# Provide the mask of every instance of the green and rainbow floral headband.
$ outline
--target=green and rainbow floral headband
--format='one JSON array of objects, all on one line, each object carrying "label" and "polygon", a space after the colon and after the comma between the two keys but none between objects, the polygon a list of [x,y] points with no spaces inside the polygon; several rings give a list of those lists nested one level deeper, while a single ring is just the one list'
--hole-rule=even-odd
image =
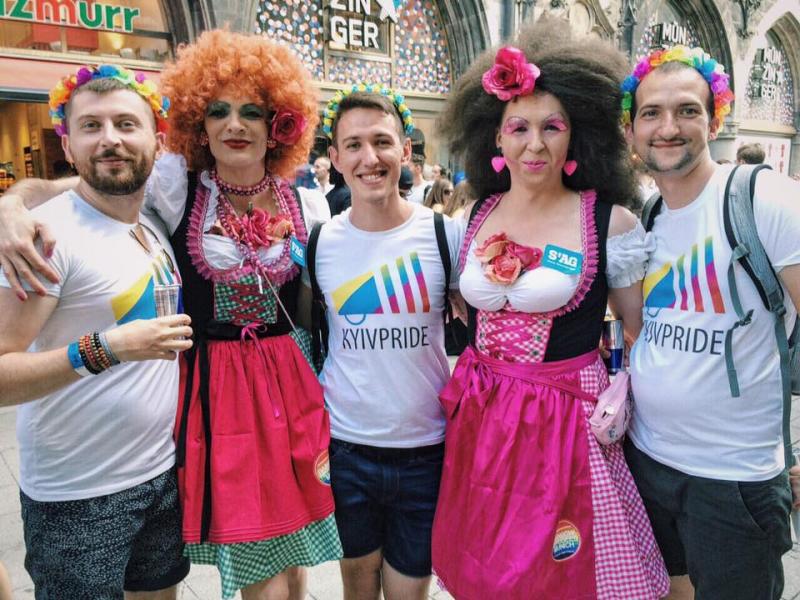
[{"label": "green and rainbow floral headband", "polygon": [[49,93],[49,113],[57,135],[62,136],[67,133],[65,121],[65,108],[71,96],[75,90],[92,80],[104,78],[112,78],[121,82],[144,98],[153,111],[159,132],[166,132],[169,100],[159,93],[154,83],[143,75],[115,65],[101,65],[97,66],[84,66],[79,69],[76,74],[63,78]]},{"label": "green and rainbow floral headband", "polygon": [[414,126],[411,111],[405,103],[404,97],[389,87],[382,84],[361,83],[353,85],[349,88],[337,91],[328,103],[323,113],[323,131],[329,139],[333,137],[333,124],[337,116],[340,104],[347,96],[357,92],[362,92],[379,94],[385,96],[392,101],[401,117],[403,123],[405,134],[410,136],[414,130]]},{"label": "green and rainbow floral headband", "polygon": [[724,70],[724,66],[716,61],[701,48],[678,45],[666,50],[659,50],[641,59],[632,72],[621,84],[621,89],[623,93],[622,104],[622,121],[625,126],[631,123],[631,110],[636,89],[643,79],[652,71],[665,63],[676,61],[686,64],[696,69],[709,84],[714,100],[714,116],[721,123],[731,110],[730,104],[734,99],[734,95],[729,86],[729,76]]}]

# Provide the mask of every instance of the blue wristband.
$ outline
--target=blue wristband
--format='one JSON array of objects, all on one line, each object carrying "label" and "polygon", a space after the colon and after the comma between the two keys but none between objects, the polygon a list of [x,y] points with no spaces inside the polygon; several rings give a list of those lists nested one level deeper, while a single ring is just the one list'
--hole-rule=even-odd
[{"label": "blue wristband", "polygon": [[73,342],[67,347],[67,353],[72,367],[82,378],[92,374],[86,367],[80,354],[78,342]]}]

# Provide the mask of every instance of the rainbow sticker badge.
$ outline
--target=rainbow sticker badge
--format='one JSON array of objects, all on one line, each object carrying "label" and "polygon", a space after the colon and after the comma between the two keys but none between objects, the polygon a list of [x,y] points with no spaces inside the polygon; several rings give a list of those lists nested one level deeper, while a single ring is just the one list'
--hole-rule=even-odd
[{"label": "rainbow sticker badge", "polygon": [[330,486],[331,482],[330,476],[329,455],[327,448],[316,458],[314,465],[314,469],[317,479],[324,485]]},{"label": "rainbow sticker badge", "polygon": [[581,537],[579,531],[575,525],[570,522],[565,520],[561,520],[557,524],[552,553],[553,559],[558,562],[570,559],[578,553],[581,545]]}]

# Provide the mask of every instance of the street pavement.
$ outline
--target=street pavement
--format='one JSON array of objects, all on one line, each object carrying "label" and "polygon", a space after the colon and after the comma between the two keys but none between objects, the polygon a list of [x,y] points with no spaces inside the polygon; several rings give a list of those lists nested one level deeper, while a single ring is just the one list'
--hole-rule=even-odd
[{"label": "street pavement", "polygon": [[[24,551],[20,513],[18,483],[19,462],[15,431],[15,408],[0,408],[0,559],[9,571],[11,577],[15,600],[34,600],[33,585],[23,565]],[[219,580],[214,567],[204,566],[193,566],[190,574],[181,587],[179,595],[180,600],[217,600],[221,598]],[[309,569],[308,598],[314,600],[337,600],[342,598],[342,588],[337,564],[332,562]],[[782,600],[800,600],[800,546],[796,544],[795,549],[784,557],[786,584]],[[794,397],[792,427],[793,440],[800,442],[800,397]],[[452,598],[446,593],[440,590],[433,584],[431,590],[430,599],[444,600]]]}]

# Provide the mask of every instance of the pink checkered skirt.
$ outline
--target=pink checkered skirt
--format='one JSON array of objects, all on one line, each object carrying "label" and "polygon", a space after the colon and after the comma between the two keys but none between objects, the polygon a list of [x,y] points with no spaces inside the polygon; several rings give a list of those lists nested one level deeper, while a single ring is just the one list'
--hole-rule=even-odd
[{"label": "pink checkered skirt", "polygon": [[561,362],[516,364],[494,359],[468,348],[459,360],[450,383],[439,396],[448,417],[444,468],[433,531],[432,549],[434,570],[447,590],[459,600],[508,599],[593,599],[648,600],[666,596],[670,582],[649,522],[619,444],[601,448],[587,424],[598,393],[609,384],[606,371],[596,352]]}]

